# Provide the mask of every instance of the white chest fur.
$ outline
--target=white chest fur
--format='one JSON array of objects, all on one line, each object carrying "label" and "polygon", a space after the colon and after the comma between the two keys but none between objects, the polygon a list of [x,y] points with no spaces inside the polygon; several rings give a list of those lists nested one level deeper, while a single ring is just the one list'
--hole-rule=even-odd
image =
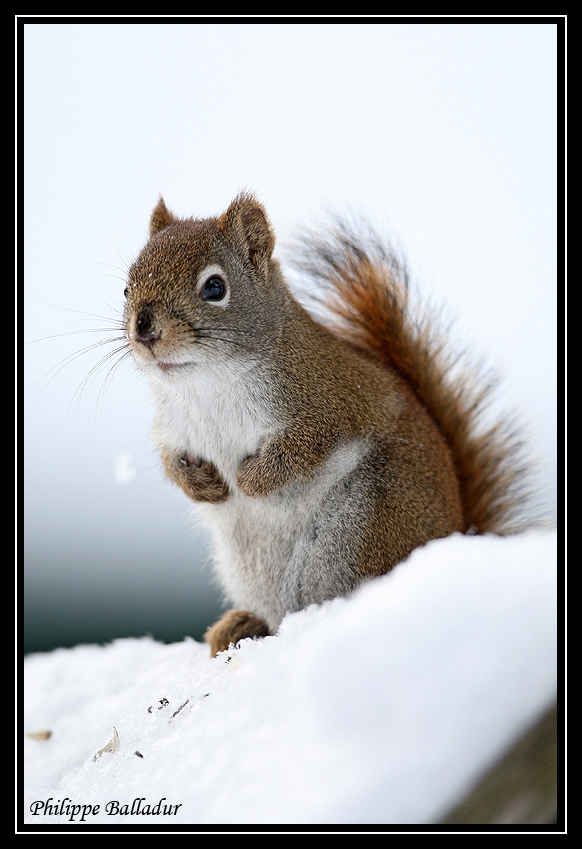
[{"label": "white chest fur", "polygon": [[185,451],[205,461],[213,463],[232,489],[235,485],[237,471],[243,460],[254,453],[269,435],[276,430],[276,423],[266,409],[256,389],[256,374],[249,376],[251,365],[231,364],[196,365],[189,367],[185,374],[165,376],[154,373],[149,377],[156,407],[153,437],[158,446],[177,451]]}]

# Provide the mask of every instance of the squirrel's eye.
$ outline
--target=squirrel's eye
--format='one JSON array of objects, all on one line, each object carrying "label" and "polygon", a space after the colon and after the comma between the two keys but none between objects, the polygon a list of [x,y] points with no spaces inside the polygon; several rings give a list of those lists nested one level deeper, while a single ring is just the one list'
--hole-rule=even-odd
[{"label": "squirrel's eye", "polygon": [[219,275],[212,275],[204,284],[200,292],[201,299],[207,301],[215,301],[222,300],[226,293],[226,286],[224,281]]},{"label": "squirrel's eye", "polygon": [[125,287],[123,295],[125,296],[123,297],[127,299],[127,298],[129,291],[129,287]]}]

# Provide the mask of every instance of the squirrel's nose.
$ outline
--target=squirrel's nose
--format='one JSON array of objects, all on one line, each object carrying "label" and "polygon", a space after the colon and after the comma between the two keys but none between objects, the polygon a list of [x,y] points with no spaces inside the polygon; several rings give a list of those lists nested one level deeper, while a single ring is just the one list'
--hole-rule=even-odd
[{"label": "squirrel's nose", "polygon": [[135,336],[136,340],[146,345],[147,347],[152,348],[154,343],[160,338],[161,333],[155,328],[154,313],[150,304],[146,304],[141,307],[137,315],[135,322]]}]

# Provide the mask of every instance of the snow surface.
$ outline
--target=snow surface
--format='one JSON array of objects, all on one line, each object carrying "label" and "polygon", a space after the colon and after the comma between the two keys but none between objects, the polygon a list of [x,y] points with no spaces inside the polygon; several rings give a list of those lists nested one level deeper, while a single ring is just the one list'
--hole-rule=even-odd
[{"label": "snow surface", "polygon": [[[237,650],[210,660],[207,647],[190,639],[167,646],[149,638],[121,639],[105,646],[85,645],[27,657],[24,666],[25,732],[52,731],[49,740],[24,739],[25,823],[49,825],[82,821],[71,805],[92,806],[83,823],[107,823],[110,827],[211,824],[420,824],[438,822],[482,774],[557,696],[557,612],[556,531],[544,530],[507,538],[454,536],[427,544],[389,574],[365,584],[348,599],[338,599],[286,616],[276,637],[244,641]],[[114,727],[119,735],[119,750],[94,757],[112,739]],[[162,798],[172,814],[155,814],[157,804]],[[130,814],[135,798],[146,813]],[[64,803],[62,816],[45,807]],[[34,801],[45,805],[35,816],[30,811]]]}]

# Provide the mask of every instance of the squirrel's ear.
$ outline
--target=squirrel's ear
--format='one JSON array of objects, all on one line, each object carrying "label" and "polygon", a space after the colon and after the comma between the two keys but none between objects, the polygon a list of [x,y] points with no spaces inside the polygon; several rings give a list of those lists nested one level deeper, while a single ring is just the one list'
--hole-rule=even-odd
[{"label": "squirrel's ear", "polygon": [[153,210],[150,218],[149,229],[149,234],[150,238],[177,220],[175,217],[167,208],[161,195],[156,206]]},{"label": "squirrel's ear", "polygon": [[265,211],[262,205],[250,194],[240,194],[231,204],[220,220],[220,224],[225,231],[230,230],[235,236],[242,237],[250,260],[259,272],[263,272],[265,263],[269,262],[275,243],[275,238]]}]

